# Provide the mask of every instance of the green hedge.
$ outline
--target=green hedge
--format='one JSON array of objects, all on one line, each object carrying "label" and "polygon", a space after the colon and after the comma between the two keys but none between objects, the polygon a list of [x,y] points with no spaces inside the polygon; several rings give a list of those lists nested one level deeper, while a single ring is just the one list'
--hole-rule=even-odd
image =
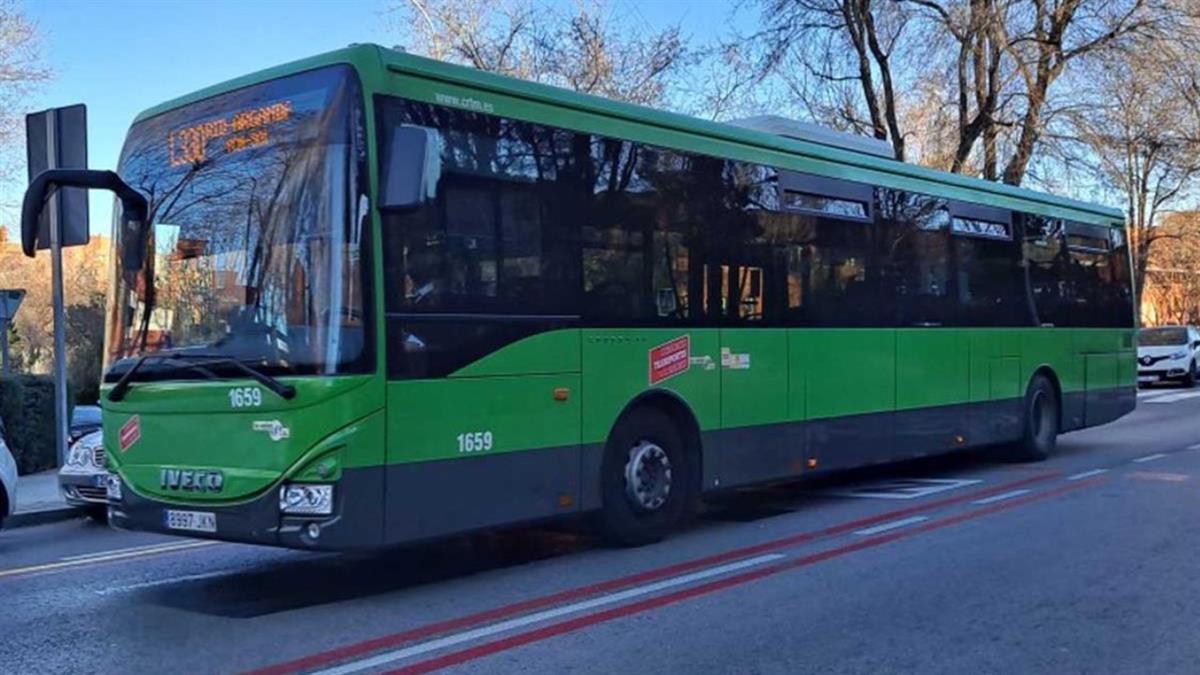
[{"label": "green hedge", "polygon": [[14,456],[20,474],[26,474],[54,468],[57,464],[55,445],[54,401],[54,385],[51,377],[42,375],[16,375],[0,379],[0,417],[3,421],[7,443]]}]

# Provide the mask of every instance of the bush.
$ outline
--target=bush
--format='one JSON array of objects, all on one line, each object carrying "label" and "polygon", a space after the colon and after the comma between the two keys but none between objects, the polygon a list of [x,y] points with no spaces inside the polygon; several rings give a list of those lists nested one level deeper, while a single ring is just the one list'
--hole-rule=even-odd
[{"label": "bush", "polygon": [[0,417],[3,421],[7,443],[14,456],[20,474],[27,474],[57,467],[55,440],[54,399],[54,386],[52,377],[41,375],[14,375],[0,380]]}]

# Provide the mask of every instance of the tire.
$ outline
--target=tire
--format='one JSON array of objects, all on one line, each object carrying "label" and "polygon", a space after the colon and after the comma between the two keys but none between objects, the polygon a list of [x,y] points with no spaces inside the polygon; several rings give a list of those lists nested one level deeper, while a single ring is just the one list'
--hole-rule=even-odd
[{"label": "tire", "polygon": [[99,523],[107,523],[108,518],[106,505],[88,505],[82,509],[89,520]]},{"label": "tire", "polygon": [[1189,367],[1189,371],[1184,377],[1181,382],[1183,387],[1188,388],[1194,388],[1197,383],[1197,365],[1195,361],[1192,361]]},{"label": "tire", "polygon": [[1014,461],[1027,462],[1042,461],[1048,458],[1055,450],[1059,426],[1060,408],[1057,392],[1049,379],[1045,375],[1034,375],[1027,389],[1023,403],[1023,429],[1021,439],[1010,447],[1009,457]]},{"label": "tire", "polygon": [[691,505],[694,491],[693,466],[677,427],[667,415],[652,408],[636,408],[618,421],[606,444],[601,469],[601,485],[602,507],[598,515],[598,527],[607,541],[618,546],[638,546],[659,541],[680,523]]}]

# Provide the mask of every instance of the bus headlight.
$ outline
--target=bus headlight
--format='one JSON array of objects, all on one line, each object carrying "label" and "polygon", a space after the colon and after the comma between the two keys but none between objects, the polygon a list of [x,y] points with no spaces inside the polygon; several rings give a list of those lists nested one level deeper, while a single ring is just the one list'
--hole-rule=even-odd
[{"label": "bus headlight", "polygon": [[331,515],[333,505],[333,485],[309,484],[288,484],[281,487],[279,501],[280,511],[287,514],[316,515]]}]

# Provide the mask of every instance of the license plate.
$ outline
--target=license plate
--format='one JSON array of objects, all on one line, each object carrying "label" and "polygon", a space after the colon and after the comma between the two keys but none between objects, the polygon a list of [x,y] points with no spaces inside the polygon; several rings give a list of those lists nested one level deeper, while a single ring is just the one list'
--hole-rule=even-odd
[{"label": "license plate", "polygon": [[1138,376],[1138,383],[1153,383],[1158,381],[1158,377],[1154,376]]},{"label": "license plate", "polygon": [[216,533],[216,522],[215,513],[205,512],[170,510],[164,510],[164,521],[166,529],[212,533]]}]

